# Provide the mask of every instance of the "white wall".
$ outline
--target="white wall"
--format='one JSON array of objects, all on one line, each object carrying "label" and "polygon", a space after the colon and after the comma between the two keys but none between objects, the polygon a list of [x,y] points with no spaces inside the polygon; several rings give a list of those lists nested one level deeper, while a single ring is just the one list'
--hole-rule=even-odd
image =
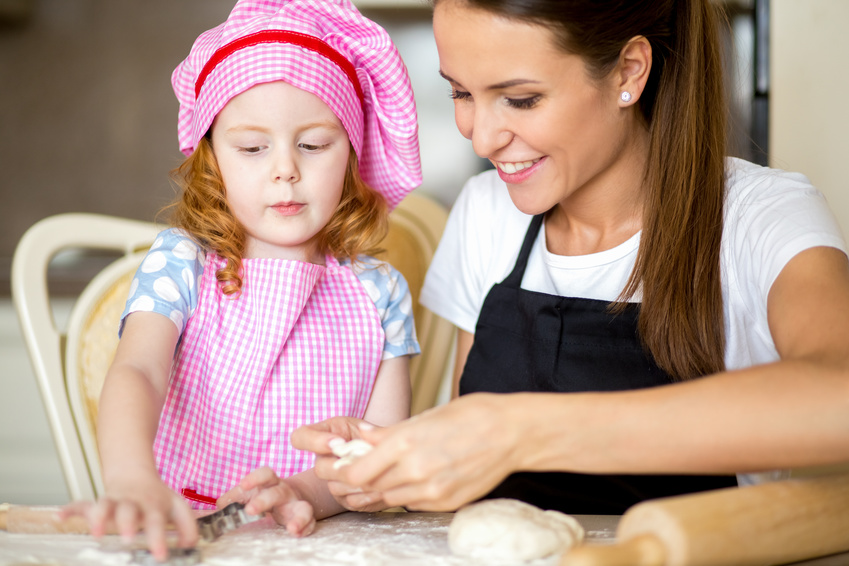
[{"label": "white wall", "polygon": [[849,52],[849,34],[846,29],[849,19],[849,0],[771,0],[770,70],[771,76],[770,101],[770,166],[802,172],[823,192],[841,223],[845,235],[849,235],[849,183],[846,172],[849,156],[849,67],[846,57]]}]

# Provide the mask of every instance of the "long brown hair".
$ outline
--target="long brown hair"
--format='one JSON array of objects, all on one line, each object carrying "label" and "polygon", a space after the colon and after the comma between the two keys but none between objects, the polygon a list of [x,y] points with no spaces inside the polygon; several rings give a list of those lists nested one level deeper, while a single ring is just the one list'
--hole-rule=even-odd
[{"label": "long brown hair", "polygon": [[642,291],[639,327],[641,338],[659,366],[677,379],[687,379],[723,370],[725,341],[720,266],[720,248],[723,225],[724,187],[724,162],[726,155],[726,108],[719,34],[720,13],[710,0],[456,0],[502,16],[550,28],[563,52],[580,55],[593,78],[602,79],[616,66],[622,48],[635,36],[646,36],[652,47],[653,62],[649,79],[638,105],[650,134],[650,152],[645,172],[645,198],[641,242],[634,270],[613,311],[620,310],[629,299]]},{"label": "long brown hair", "polygon": [[[226,260],[226,265],[215,274],[223,292],[229,295],[240,293],[242,284],[241,263],[246,247],[246,231],[229,209],[226,199],[226,189],[211,145],[207,138],[202,138],[194,152],[178,167],[171,172],[172,179],[181,188],[181,194],[171,206],[171,224],[185,231],[207,251],[213,251]],[[363,181],[358,172],[358,160],[352,148],[349,154],[341,200],[329,222],[316,237],[321,250],[339,259],[347,258],[354,262],[361,254],[374,254],[380,251],[378,245],[388,232],[388,209],[385,199]]]}]

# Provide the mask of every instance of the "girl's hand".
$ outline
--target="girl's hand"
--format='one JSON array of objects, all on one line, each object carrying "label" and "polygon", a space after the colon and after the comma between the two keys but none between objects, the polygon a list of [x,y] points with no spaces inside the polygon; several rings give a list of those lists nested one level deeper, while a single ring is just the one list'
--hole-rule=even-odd
[{"label": "girl's hand", "polygon": [[198,537],[195,515],[182,497],[174,492],[154,473],[125,474],[122,478],[107,485],[106,494],[96,502],[75,502],[66,506],[61,513],[62,518],[74,515],[84,516],[88,520],[92,535],[99,537],[106,533],[108,525],[113,525],[126,544],[131,542],[141,527],[145,533],[148,547],[156,560],[164,561],[168,555],[165,533],[172,521],[177,530],[179,547],[192,547],[196,545]]},{"label": "girl's hand", "polygon": [[383,510],[389,507],[379,492],[348,484],[341,480],[341,470],[333,467],[338,460],[330,448],[336,443],[344,443],[356,438],[362,438],[360,428],[370,429],[375,428],[371,424],[353,417],[334,417],[321,422],[301,427],[294,431],[291,437],[292,446],[300,450],[307,450],[316,453],[314,469],[317,477],[326,481],[329,492],[340,505],[349,511],[371,512]]},{"label": "girl's hand", "polygon": [[[510,419],[510,396],[487,394],[475,394],[462,397],[447,404],[430,410],[391,427],[380,429],[358,428],[360,437],[376,446],[371,452],[337,471],[336,479],[348,485],[360,486],[366,491],[380,491],[386,504],[428,511],[449,511],[488,493],[512,472],[522,469],[518,453],[523,441],[514,419]],[[318,448],[319,434],[314,434],[309,445]]]},{"label": "girl's hand", "polygon": [[235,502],[245,503],[245,512],[258,515],[269,511],[275,521],[286,528],[289,533],[297,537],[307,536],[313,532],[316,522],[312,506],[293,486],[277,476],[275,472],[267,466],[253,471],[243,478],[237,486],[220,497],[217,502],[218,509]]}]

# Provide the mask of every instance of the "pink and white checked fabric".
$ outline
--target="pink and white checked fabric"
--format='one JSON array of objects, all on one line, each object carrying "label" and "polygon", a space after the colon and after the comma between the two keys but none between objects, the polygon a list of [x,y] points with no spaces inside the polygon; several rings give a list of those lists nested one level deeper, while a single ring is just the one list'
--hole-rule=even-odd
[{"label": "pink and white checked fabric", "polygon": [[[314,462],[314,454],[295,450],[288,441],[295,428],[337,415],[364,416],[382,355],[385,335],[375,305],[353,272],[328,256],[326,266],[279,259],[243,259],[244,283],[238,299],[221,294],[214,275],[225,261],[210,252],[199,286],[198,307],[189,321],[180,344],[153,450],[162,479],[179,494],[184,487],[217,499],[256,467],[269,466],[282,478],[311,468]],[[194,507],[212,507],[192,501]]]},{"label": "pink and white checked fabric", "polygon": [[[339,117],[357,154],[361,176],[373,188],[385,196],[391,209],[421,182],[416,106],[406,67],[386,31],[360,13],[349,0],[239,0],[225,23],[199,35],[189,55],[173,72],[172,83],[180,105],[178,128],[180,148],[188,156],[213,123],[214,118],[233,97],[258,84],[282,80],[317,96]],[[316,38],[351,64],[365,98],[361,101],[352,82],[340,65],[318,52],[300,45],[281,41],[263,41],[231,51],[234,42],[270,30],[287,30]],[[226,54],[202,80],[196,97],[199,76],[211,58]]]}]

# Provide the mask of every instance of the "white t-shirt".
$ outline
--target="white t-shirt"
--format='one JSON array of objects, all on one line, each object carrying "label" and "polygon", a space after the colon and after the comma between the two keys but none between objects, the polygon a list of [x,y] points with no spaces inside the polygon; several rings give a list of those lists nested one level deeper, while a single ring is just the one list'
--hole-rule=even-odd
[{"label": "white t-shirt", "polygon": [[[730,157],[726,163],[727,187],[724,228],[721,250],[721,270],[726,342],[725,363],[729,370],[776,361],[779,357],[769,330],[767,318],[767,297],[772,284],[790,259],[803,250],[818,246],[834,247],[846,253],[847,248],[839,226],[821,193],[815,189],[804,175],[766,168]],[[473,333],[484,300],[493,285],[502,281],[512,270],[531,219],[513,205],[504,183],[494,170],[479,174],[468,181],[452,209],[445,231],[426,277],[419,300],[424,306],[468,332]],[[533,244],[522,285],[524,289],[556,295],[613,301],[620,295],[632,271],[638,250],[640,233],[615,248],[584,256],[558,256],[547,251],[544,226]],[[738,474],[739,485],[747,485],[787,477],[788,471],[778,470],[755,474]]]},{"label": "white t-shirt", "polygon": [[[840,229],[824,198],[803,175],[766,168],[735,158],[727,160],[727,196],[721,254],[721,266],[726,338],[725,367],[733,369],[770,362],[779,359],[767,323],[767,297],[772,284],[789,260],[803,250],[817,246],[827,246],[846,251],[846,245]],[[505,278],[514,266],[531,217],[522,213],[513,204],[503,182],[492,169],[468,180],[452,209],[443,237],[427,274],[420,298],[421,304],[464,330],[473,334],[482,304],[491,287]],[[521,288],[550,294],[613,301],[618,297],[630,276],[638,250],[640,232],[617,247],[597,253],[579,256],[561,256],[550,253],[545,245],[545,230],[541,228],[530,255]]]}]

